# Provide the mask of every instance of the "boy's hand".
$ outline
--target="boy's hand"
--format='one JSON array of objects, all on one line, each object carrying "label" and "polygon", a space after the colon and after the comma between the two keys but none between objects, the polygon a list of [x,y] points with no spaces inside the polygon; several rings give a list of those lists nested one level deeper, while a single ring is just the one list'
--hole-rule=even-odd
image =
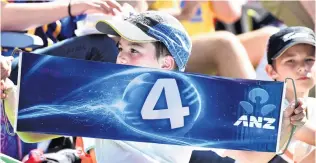
[{"label": "boy's hand", "polygon": [[303,126],[306,122],[307,118],[306,117],[306,103],[305,105],[302,99],[298,99],[298,103],[296,107],[295,104],[295,102],[292,102],[284,111],[283,118],[283,122],[282,127],[290,127],[293,125],[295,125],[299,127]]},{"label": "boy's hand", "polygon": [[10,76],[11,70],[11,65],[14,58],[11,56],[0,56],[0,62],[1,76],[1,80],[2,80]]},{"label": "boy's hand", "polygon": [[304,104],[303,100],[299,99],[298,98],[298,103],[296,107],[295,106],[295,102],[293,102],[285,109],[283,113],[283,117],[281,129],[281,136],[280,145],[283,146],[287,142],[290,137],[290,135],[293,125],[297,126],[296,130],[303,126],[306,122],[307,118],[306,117],[306,104]]},{"label": "boy's hand", "polygon": [[6,91],[13,88],[14,87],[14,83],[9,79],[7,78],[2,80],[1,79],[0,85],[0,89],[1,99],[3,99],[7,98],[7,94]]}]

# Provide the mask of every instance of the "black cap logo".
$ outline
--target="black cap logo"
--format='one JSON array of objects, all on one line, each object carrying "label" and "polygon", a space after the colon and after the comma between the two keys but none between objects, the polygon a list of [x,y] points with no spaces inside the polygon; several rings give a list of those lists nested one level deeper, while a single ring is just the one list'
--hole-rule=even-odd
[{"label": "black cap logo", "polygon": [[283,36],[282,38],[284,42],[286,42],[290,40],[293,40],[299,38],[309,38],[309,34],[307,33],[302,33],[292,32],[290,33],[289,33]]}]

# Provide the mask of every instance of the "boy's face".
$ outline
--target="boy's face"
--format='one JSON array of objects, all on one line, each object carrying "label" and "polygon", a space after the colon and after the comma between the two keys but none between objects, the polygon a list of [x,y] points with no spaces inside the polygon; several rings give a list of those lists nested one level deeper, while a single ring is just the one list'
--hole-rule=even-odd
[{"label": "boy's face", "polygon": [[307,44],[298,44],[291,47],[284,52],[281,56],[274,60],[273,67],[268,64],[266,69],[269,76],[273,79],[280,81],[285,81],[286,78],[291,78],[295,80],[296,88],[297,86],[297,91],[306,92],[314,86],[316,82],[316,78],[315,53],[315,47]]},{"label": "boy's face", "polygon": [[174,62],[173,58],[170,56],[162,58],[157,59],[156,54],[156,48],[153,43],[136,43],[128,41],[122,38],[121,38],[118,44],[119,53],[116,62],[118,64],[146,67],[153,68],[161,68],[165,69],[172,70]]},{"label": "boy's face", "polygon": [[122,38],[119,42],[118,45],[119,53],[116,62],[118,64],[130,65],[135,66],[149,67],[154,68],[158,68],[159,66],[158,59],[157,61],[156,55],[156,51],[155,46],[151,43],[138,43],[130,42]]}]

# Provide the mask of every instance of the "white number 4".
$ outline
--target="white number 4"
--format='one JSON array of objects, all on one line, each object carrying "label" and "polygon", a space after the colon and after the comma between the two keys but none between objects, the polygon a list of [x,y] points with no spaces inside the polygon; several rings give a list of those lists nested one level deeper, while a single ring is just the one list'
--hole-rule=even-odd
[{"label": "white number 4", "polygon": [[[171,129],[179,128],[184,126],[184,116],[188,116],[190,114],[189,111],[189,107],[182,107],[182,104],[180,95],[178,87],[175,79],[158,79],[152,88],[150,92],[145,101],[141,111],[142,118],[147,120],[170,119],[171,127]],[[154,108],[164,88],[165,90],[165,94],[167,106],[169,108],[157,110],[154,110]]]}]

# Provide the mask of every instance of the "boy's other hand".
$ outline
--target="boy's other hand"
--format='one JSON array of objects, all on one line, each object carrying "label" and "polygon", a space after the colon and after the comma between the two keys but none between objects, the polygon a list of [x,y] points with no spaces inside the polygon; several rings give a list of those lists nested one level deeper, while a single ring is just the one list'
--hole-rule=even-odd
[{"label": "boy's other hand", "polygon": [[7,95],[7,91],[13,88],[14,87],[14,83],[9,79],[7,78],[2,80],[1,79],[0,85],[0,89],[1,99],[4,99],[8,97]]},{"label": "boy's other hand", "polygon": [[11,65],[14,58],[11,56],[0,56],[0,62],[1,76],[1,80],[2,80],[10,76],[11,70]]}]

